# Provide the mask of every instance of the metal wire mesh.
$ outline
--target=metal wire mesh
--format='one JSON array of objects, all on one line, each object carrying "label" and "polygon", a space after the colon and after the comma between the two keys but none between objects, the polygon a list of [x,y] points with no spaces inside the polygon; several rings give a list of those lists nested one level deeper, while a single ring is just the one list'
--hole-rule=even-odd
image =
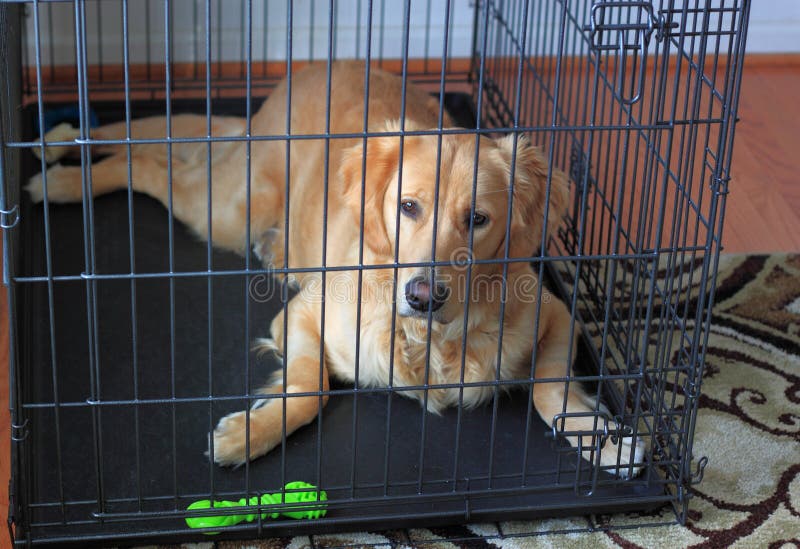
[{"label": "metal wire mesh", "polygon": [[[692,440],[716,273],[749,8],[748,0],[492,1],[358,2],[86,1],[0,1],[2,27],[23,33],[2,32],[0,119],[0,206],[4,222],[4,280],[8,287],[11,323],[12,457],[11,510],[17,541],[172,539],[193,533],[182,523],[191,500],[250,497],[277,490],[298,474],[329,492],[328,517],[313,522],[265,521],[264,505],[250,506],[256,522],[226,529],[231,536],[466,521],[478,518],[672,506],[675,516],[653,522],[684,521],[692,484],[700,480],[705,460],[693,461]],[[465,379],[466,331],[460,339],[460,375],[451,383],[431,382],[432,309],[428,309],[421,383],[393,383],[395,339],[389,340],[389,385],[370,385],[360,380],[361,306],[355,318],[355,383],[328,386],[321,368],[315,390],[293,391],[281,362],[251,352],[252,343],[282,310],[281,349],[289,345],[288,307],[296,290],[284,279],[318,274],[321,281],[318,360],[324,363],[329,278],[356,271],[355,301],[362,304],[364,273],[388,269],[395,290],[401,268],[441,268],[456,262],[471,274],[484,263],[502,266],[500,294],[506,296],[509,266],[530,262],[537,281],[547,280],[569,309],[569,347],[581,340],[576,371],[547,382],[591,384],[595,425],[577,449],[562,440],[569,434],[539,422],[532,405],[537,348],[534,344],[530,379],[493,379],[471,382]],[[356,264],[328,263],[328,172],[336,142],[396,137],[401,146],[415,136],[431,136],[437,146],[433,212],[438,212],[442,140],[451,135],[475,136],[474,165],[478,164],[481,136],[511,135],[515,145],[526,135],[546,152],[548,204],[555,169],[569,174],[569,211],[555,231],[549,230],[547,207],[537,253],[474,260],[472,224],[464,257],[404,264],[397,251],[388,263],[365,263],[364,220],[370,206],[361,195]],[[290,259],[290,236],[286,230],[282,263],[265,268],[249,252],[240,257],[215,250],[212,158],[218,145],[243,147],[244,250],[253,249],[253,158],[267,143],[284,143],[284,194],[293,198],[289,165],[296,144],[314,140],[325,142],[320,263],[300,266]],[[369,83],[364,93],[363,130],[340,132],[331,126],[332,61],[347,58],[365,59],[365,80],[378,67],[401,75],[403,84],[399,126],[378,132],[368,129]],[[227,411],[245,409],[245,453],[249,455],[251,406],[275,399],[284,407],[281,442],[268,456],[229,472],[202,456],[206,436]],[[76,138],[46,144],[77,147],[82,194],[79,206],[34,205],[19,190],[38,171],[47,190],[47,161],[34,159],[26,149],[47,150],[41,135],[58,108],[78,128]],[[175,218],[175,156],[192,143],[205,159],[206,243],[199,243]],[[292,132],[292,84],[300,67],[315,60],[326,65],[324,129],[313,133]],[[133,191],[134,148],[148,145],[166,149],[167,214]],[[597,441],[620,436],[640,437],[647,447],[640,477],[614,478],[592,450]],[[92,151],[121,146],[128,158],[125,191],[94,204]],[[256,104],[286,78],[285,133],[261,134],[252,130]],[[406,87],[427,89],[439,101],[437,129],[405,128]],[[316,399],[315,422],[302,433],[288,436],[286,404],[303,397]],[[137,116],[165,114],[165,135],[140,137],[131,130]],[[212,131],[212,115],[236,114],[245,120],[242,134],[219,136]],[[206,116],[200,135],[179,136],[172,120],[186,111]],[[440,417],[424,411],[434,390],[458,394],[453,411]],[[492,392],[482,412],[466,409],[463,392],[475,389]],[[122,136],[98,137],[95,116],[105,123],[122,121]],[[278,390],[266,396],[257,390],[272,368]],[[396,397],[405,393],[421,394],[422,410]],[[477,168],[473,173],[470,220],[476,215]],[[491,344],[502,361],[503,322]],[[445,121],[458,110],[462,128],[448,128]],[[533,291],[540,304],[548,291],[539,283]],[[394,334],[399,311],[392,304],[390,333]],[[282,211],[286,228],[292,206],[288,197]],[[435,217],[431,257],[438,257]],[[540,335],[538,307],[531,341]],[[513,388],[518,396],[508,400],[499,389]],[[398,212],[393,239],[401,237]]]}]

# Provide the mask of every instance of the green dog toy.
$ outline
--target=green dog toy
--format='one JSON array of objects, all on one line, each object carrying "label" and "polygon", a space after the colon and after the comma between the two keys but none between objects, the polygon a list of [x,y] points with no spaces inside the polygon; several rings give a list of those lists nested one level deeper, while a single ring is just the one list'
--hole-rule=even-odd
[{"label": "green dog toy", "polygon": [[[265,494],[260,497],[253,497],[248,500],[243,498],[238,501],[213,501],[213,508],[230,508],[248,506],[290,504],[300,504],[301,510],[285,510],[260,514],[262,519],[270,518],[275,519],[282,515],[294,519],[317,519],[325,516],[327,512],[324,505],[312,506],[307,505],[308,503],[328,501],[326,491],[319,490],[313,485],[300,481],[285,484],[286,493]],[[214,528],[231,526],[245,521],[252,522],[258,517],[258,513],[253,514],[191,517],[185,518],[187,525],[191,528]],[[208,500],[199,500],[188,506],[187,510],[203,510],[212,508],[212,502]],[[208,532],[213,535],[218,532]]]}]

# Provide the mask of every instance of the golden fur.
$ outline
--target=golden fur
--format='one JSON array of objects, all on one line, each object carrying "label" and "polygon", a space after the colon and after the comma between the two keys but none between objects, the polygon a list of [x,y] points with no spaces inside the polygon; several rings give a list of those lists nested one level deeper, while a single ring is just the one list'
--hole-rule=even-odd
[{"label": "golden fur", "polygon": [[[324,185],[328,178],[326,266],[358,266],[363,191],[363,265],[400,263],[451,262],[436,268],[402,267],[394,284],[394,269],[363,269],[360,327],[357,318],[358,270],[332,271],[325,276],[324,362],[320,364],[321,327],[320,272],[296,275],[300,293],[287,305],[287,348],[283,348],[283,312],[272,321],[271,339],[263,343],[284,356],[288,393],[327,391],[329,376],[354,382],[356,331],[360,329],[360,386],[433,386],[427,393],[428,410],[435,412],[459,402],[472,407],[491,398],[493,387],[435,388],[441,384],[530,378],[532,349],[536,346],[535,379],[562,378],[570,374],[570,315],[565,305],[545,290],[538,305],[535,273],[527,261],[508,264],[499,374],[496,367],[501,317],[502,264],[473,263],[471,286],[467,289],[467,268],[451,260],[463,258],[468,248],[476,140],[475,134],[441,136],[441,158],[437,172],[437,136],[406,136],[402,145],[402,196],[397,197],[401,139],[396,136],[369,137],[365,152],[362,139],[329,139],[328,174],[325,170],[326,140],[318,139],[291,140],[288,267],[293,268],[322,266]],[[521,137],[498,138],[480,137],[475,210],[489,218],[488,225],[474,227],[473,257],[478,260],[528,257],[540,246],[546,211],[551,234],[567,207],[568,193],[564,174],[553,169],[547,194],[548,165],[541,152]],[[265,263],[283,267],[287,140],[260,140],[251,143],[251,242]],[[218,142],[212,146],[213,220],[211,237],[216,246],[246,254],[246,142]],[[172,145],[173,215],[207,239],[207,143],[199,142]],[[333,64],[329,128],[332,133],[355,133],[364,131],[364,65],[353,61]],[[317,65],[295,73],[292,80],[291,134],[323,134],[326,128],[326,65]],[[368,131],[395,132],[400,128],[401,80],[394,75],[371,70]],[[559,381],[535,383],[533,394],[535,408],[548,425],[561,412],[604,410],[576,384]],[[161,144],[132,146],[133,188],[166,203],[168,190],[166,146]],[[283,399],[264,399],[250,410],[250,458],[259,457],[281,443]],[[245,459],[245,411],[222,418],[213,435],[213,456],[219,464],[241,464]],[[128,187],[127,147],[106,145],[102,151],[112,155],[92,165],[92,187],[95,195]],[[252,119],[251,136],[286,134],[287,84],[280,84]],[[413,277],[427,277],[446,286],[450,296],[432,316],[409,308],[404,288]],[[438,127],[439,102],[409,83],[406,89],[405,130]],[[49,202],[75,201],[81,199],[81,169],[54,165],[47,172]],[[286,397],[286,434],[316,419],[318,396]],[[601,456],[603,466],[642,460],[643,442],[606,438]],[[174,137],[206,136],[206,116],[174,115],[171,130]],[[246,122],[238,118],[212,117],[213,137],[244,136]],[[161,116],[132,122],[132,137],[164,137],[166,120]],[[126,125],[119,123],[91,130],[95,139],[124,139]],[[506,232],[512,157],[517,157],[508,243]],[[595,430],[591,417],[568,419],[565,430]],[[398,197],[419,205],[413,218],[398,212]],[[432,254],[436,175],[439,181],[435,258]],[[27,187],[35,201],[43,199],[40,174]],[[283,371],[262,392],[283,393]],[[70,151],[46,149],[51,160]],[[427,338],[431,339],[428,375],[425,370]],[[423,400],[423,389],[400,394]],[[624,477],[639,470],[628,466],[618,472]],[[464,305],[469,300],[468,324],[464,325]],[[537,341],[532,340],[539,310]],[[453,126],[445,113],[442,127]],[[392,334],[392,311],[398,312]],[[464,336],[467,356],[461,355]],[[345,287],[346,298],[336,299]],[[394,337],[394,357],[389,352]],[[567,437],[574,446],[578,437]]]}]

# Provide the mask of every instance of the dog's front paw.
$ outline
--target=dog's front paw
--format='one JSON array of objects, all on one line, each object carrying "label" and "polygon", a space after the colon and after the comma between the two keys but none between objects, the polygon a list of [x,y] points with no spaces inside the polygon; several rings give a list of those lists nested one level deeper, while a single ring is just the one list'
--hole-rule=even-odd
[{"label": "dog's front paw", "polygon": [[220,465],[227,466],[237,466],[243,464],[246,460],[246,442],[245,444],[247,416],[245,412],[236,412],[223,417],[219,422],[213,433],[213,457],[215,462]]},{"label": "dog's front paw", "polygon": [[[81,168],[73,166],[63,166],[59,163],[49,167],[46,173],[47,179],[46,189],[48,201],[54,203],[63,203],[79,201],[82,197],[81,178]],[[38,173],[30,178],[25,188],[34,203],[43,202],[45,190],[42,173]]]},{"label": "dog's front paw", "polygon": [[37,204],[43,201],[44,197],[44,187],[42,182],[43,176],[41,172],[31,177],[25,187],[25,189],[28,193],[33,203]]},{"label": "dog's front paw", "polygon": [[613,437],[609,437],[604,444],[601,454],[601,465],[605,467],[611,467],[607,471],[612,474],[624,479],[632,478],[638,476],[643,469],[646,446],[644,441],[641,437],[636,437],[635,442],[633,437],[629,436],[614,440]]},{"label": "dog's front paw", "polygon": [[[217,464],[225,466],[238,466],[245,463],[247,454],[246,438],[248,415],[245,410],[227,415],[221,419],[213,433],[213,458]],[[254,459],[268,452],[280,442],[280,436],[270,436],[262,421],[269,418],[262,415],[270,412],[263,407],[252,409],[249,413],[250,424],[249,431],[250,438],[249,453],[250,459]]]},{"label": "dog's front paw", "polygon": [[[79,130],[70,125],[67,121],[54,127],[44,135],[45,144],[44,151],[44,161],[49,164],[56,162],[69,153],[70,146],[53,146],[46,144],[52,142],[67,141],[72,141],[80,136]],[[42,150],[41,146],[35,146],[31,148],[34,155],[41,160],[42,157]]]}]

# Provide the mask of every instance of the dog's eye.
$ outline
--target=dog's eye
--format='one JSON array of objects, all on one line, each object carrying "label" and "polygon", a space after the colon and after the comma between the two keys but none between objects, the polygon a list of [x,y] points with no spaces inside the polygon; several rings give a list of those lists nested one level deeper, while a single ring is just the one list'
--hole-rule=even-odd
[{"label": "dog's eye", "polygon": [[[480,227],[486,225],[488,222],[488,216],[477,212],[476,211],[473,215],[471,220],[473,227]],[[467,226],[470,226],[469,219],[469,215],[467,218]]]},{"label": "dog's eye", "polygon": [[418,211],[418,205],[414,200],[406,199],[401,202],[401,208],[403,213],[408,216],[412,218],[416,218]]}]

